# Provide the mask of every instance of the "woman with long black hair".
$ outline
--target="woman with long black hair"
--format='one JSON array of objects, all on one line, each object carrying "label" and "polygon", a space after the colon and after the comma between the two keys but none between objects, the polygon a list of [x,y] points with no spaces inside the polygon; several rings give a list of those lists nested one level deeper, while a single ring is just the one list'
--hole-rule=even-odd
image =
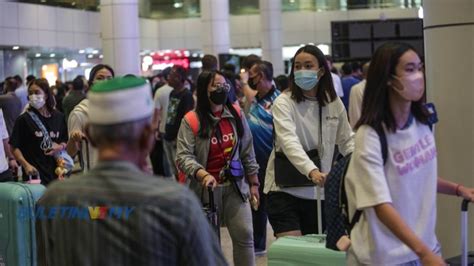
[{"label": "woman with long black hair", "polygon": [[228,97],[230,88],[229,83],[221,72],[215,71],[204,71],[199,76],[197,82],[197,105],[195,111],[188,113],[182,121],[180,127],[177,140],[177,154],[176,159],[178,167],[189,177],[191,189],[195,191],[204,204],[208,202],[206,187],[213,186],[220,219],[228,228],[233,244],[233,256],[235,265],[255,265],[253,242],[252,218],[249,201],[258,206],[258,166],[255,159],[252,136],[245,118],[238,105],[232,103]]},{"label": "woman with long black hair", "polygon": [[275,144],[269,158],[266,175],[264,192],[267,196],[267,211],[270,222],[277,237],[292,235],[296,236],[317,233],[319,214],[322,221],[321,226],[324,231],[324,221],[321,216],[323,211],[317,200],[323,198],[322,191],[315,186],[324,186],[326,175],[330,170],[334,152],[334,147],[338,144],[339,152],[345,156],[353,151],[353,134],[348,121],[345,109],[333,86],[331,74],[322,51],[313,45],[306,45],[298,50],[293,58],[290,76],[290,88],[282,93],[275,101],[272,108]]},{"label": "woman with long black hair", "polygon": [[429,113],[425,105],[425,91],[423,65],[419,55],[412,46],[402,43],[386,43],[377,49],[371,61],[363,100],[361,116],[356,125],[355,149],[347,172],[345,184],[349,206],[349,217],[353,217],[357,209],[363,212],[360,219],[351,231],[351,246],[348,252],[348,265],[446,265],[440,255],[440,246],[435,234],[436,216],[436,193],[455,195],[474,201],[474,189],[450,182],[438,177],[437,172],[437,153],[435,140],[429,125]]}]

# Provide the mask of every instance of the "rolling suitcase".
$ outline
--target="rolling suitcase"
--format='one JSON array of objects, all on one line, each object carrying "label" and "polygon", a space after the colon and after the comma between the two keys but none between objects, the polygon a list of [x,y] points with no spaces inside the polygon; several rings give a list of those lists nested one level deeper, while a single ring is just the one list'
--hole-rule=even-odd
[{"label": "rolling suitcase", "polygon": [[45,187],[40,184],[25,184],[17,182],[0,183],[0,265],[13,266],[28,266],[37,264],[35,225],[35,220],[33,216],[35,208],[35,204],[45,191]]},{"label": "rolling suitcase", "polygon": [[[79,157],[79,161],[82,172],[89,171],[90,169],[89,143],[87,139],[88,138],[83,138],[82,140],[80,153],[78,153]],[[85,152],[83,152],[83,148],[82,147],[85,147]],[[85,155],[85,161],[84,158],[84,153]]]},{"label": "rolling suitcase", "polygon": [[[344,252],[336,251],[326,248],[326,236],[322,234],[313,234],[295,237],[293,236],[282,237],[273,242],[269,249],[268,256],[268,266],[303,266],[308,265],[324,266],[328,265],[333,266],[342,266],[346,265],[346,253]],[[322,205],[320,199],[317,200],[318,210],[318,232],[322,232],[322,214],[321,209]],[[318,186],[318,195],[322,195],[320,188]]]},{"label": "rolling suitcase", "polygon": [[218,215],[217,208],[214,199],[214,195],[213,191],[211,187],[208,187],[208,189],[209,203],[204,205],[203,209],[206,217],[211,225],[217,236],[220,243],[220,221]]},{"label": "rolling suitcase", "polygon": [[79,167],[78,169],[76,168],[71,171],[70,175],[74,175],[78,174],[83,173],[90,170],[90,164],[89,147],[89,143],[87,139],[83,138],[81,143],[81,147],[77,154],[78,158]]},{"label": "rolling suitcase", "polygon": [[462,252],[460,256],[453,257],[446,260],[446,263],[451,266],[474,266],[474,251],[468,252],[468,206],[470,202],[467,200],[463,200],[461,208],[461,246]]}]

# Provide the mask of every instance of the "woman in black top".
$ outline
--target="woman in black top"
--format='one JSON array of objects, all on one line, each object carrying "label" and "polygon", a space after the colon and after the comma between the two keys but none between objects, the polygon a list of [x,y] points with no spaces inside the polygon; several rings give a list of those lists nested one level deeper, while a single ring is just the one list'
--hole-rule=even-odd
[{"label": "woman in black top", "polygon": [[[42,184],[46,185],[58,177],[55,175],[56,162],[53,154],[65,149],[68,136],[67,131],[67,126],[63,114],[54,109],[55,103],[54,96],[51,94],[47,80],[43,79],[36,79],[29,85],[28,90],[29,106],[25,113],[19,116],[15,123],[10,141],[13,148],[14,156],[21,165],[23,169],[23,179],[28,179],[28,176],[35,176],[39,175]],[[48,132],[52,142],[51,146],[45,144],[42,131],[37,125],[31,117],[30,112],[35,113]]]}]

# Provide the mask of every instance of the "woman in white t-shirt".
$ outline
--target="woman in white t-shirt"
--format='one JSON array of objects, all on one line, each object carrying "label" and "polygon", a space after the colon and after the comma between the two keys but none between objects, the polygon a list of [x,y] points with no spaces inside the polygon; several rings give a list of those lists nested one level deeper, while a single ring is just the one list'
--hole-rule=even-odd
[{"label": "woman in white t-shirt", "polygon": [[[435,234],[436,214],[436,192],[460,196],[470,200],[474,200],[474,189],[469,188],[438,178],[435,140],[428,124],[429,113],[424,106],[424,83],[423,64],[414,48],[406,44],[398,43],[387,43],[377,49],[372,59],[368,74],[367,83],[363,101],[361,117],[355,127],[357,131],[353,156],[346,177],[346,189],[349,205],[349,214],[352,218],[356,209],[364,211],[362,216],[351,232],[352,244],[348,252],[348,265],[445,265],[440,255],[440,248]],[[381,142],[375,129],[383,131],[387,142],[387,156],[385,162],[382,153]]]}]

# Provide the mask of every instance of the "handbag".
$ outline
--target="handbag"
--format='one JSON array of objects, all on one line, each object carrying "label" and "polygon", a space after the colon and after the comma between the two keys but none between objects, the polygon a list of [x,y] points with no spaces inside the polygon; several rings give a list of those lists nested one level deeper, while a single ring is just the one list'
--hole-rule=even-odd
[{"label": "handbag", "polygon": [[[300,173],[283,152],[277,152],[275,147],[274,172],[275,182],[277,186],[282,187],[294,187],[313,186],[317,186],[310,178],[305,175]],[[306,153],[310,160],[320,169],[321,167],[321,162],[320,155],[318,149],[314,149],[306,152]],[[322,108],[323,107],[319,106],[319,125],[320,147],[322,147]],[[276,132],[273,126],[273,136],[274,148],[275,146]]]},{"label": "handbag", "polygon": [[[46,152],[52,148],[53,141],[52,141],[47,129],[36,114],[32,111],[28,111],[28,113],[34,122],[41,131],[43,135],[43,139],[40,146],[41,149]],[[70,155],[64,150],[62,150],[57,152],[53,155],[57,164],[58,168],[61,168],[62,173],[69,173],[74,166],[74,161]]]}]

